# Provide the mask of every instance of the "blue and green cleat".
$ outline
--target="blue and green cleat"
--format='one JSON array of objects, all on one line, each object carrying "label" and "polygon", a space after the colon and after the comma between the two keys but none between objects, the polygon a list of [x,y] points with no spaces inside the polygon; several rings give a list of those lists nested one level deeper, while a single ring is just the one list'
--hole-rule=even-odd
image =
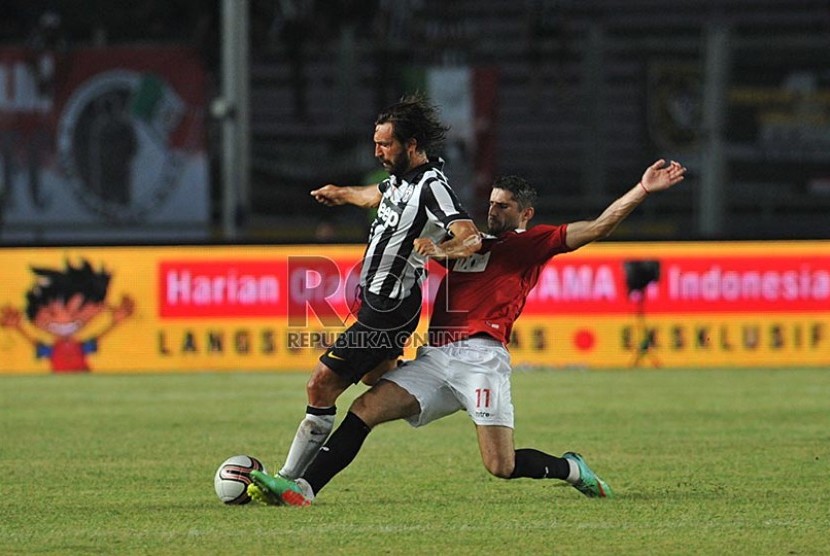
[{"label": "blue and green cleat", "polygon": [[249,473],[252,483],[246,490],[253,500],[270,505],[309,506],[313,498],[307,496],[296,482],[279,476],[272,476],[257,470],[253,470]]},{"label": "blue and green cleat", "polygon": [[571,485],[587,497],[598,498],[614,498],[613,492],[609,485],[593,472],[580,454],[573,452],[566,452],[562,457],[571,461],[575,462],[579,469],[580,477],[578,481]]}]

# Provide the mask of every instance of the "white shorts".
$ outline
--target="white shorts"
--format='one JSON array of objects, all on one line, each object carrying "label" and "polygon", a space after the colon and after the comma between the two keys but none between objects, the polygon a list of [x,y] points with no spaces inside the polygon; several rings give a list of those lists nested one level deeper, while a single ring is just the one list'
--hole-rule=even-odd
[{"label": "white shorts", "polygon": [[382,377],[405,389],[417,399],[421,410],[419,415],[406,419],[414,427],[422,426],[463,409],[467,412],[477,425],[496,425],[514,428],[514,411],[511,396],[510,376],[511,372],[509,352],[498,340],[485,338],[473,338],[439,347],[422,346],[418,349],[416,359],[407,362]]}]

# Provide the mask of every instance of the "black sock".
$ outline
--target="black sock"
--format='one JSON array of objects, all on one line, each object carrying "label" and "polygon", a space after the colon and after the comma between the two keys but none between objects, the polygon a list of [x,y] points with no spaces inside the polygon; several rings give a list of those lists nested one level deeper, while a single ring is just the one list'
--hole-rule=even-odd
[{"label": "black sock", "polygon": [[549,478],[564,479],[568,477],[570,471],[570,467],[567,460],[562,458],[556,457],[534,449],[519,449],[515,451],[515,466],[513,472],[510,477],[511,479],[525,477],[537,479]]},{"label": "black sock", "polygon": [[359,417],[349,411],[340,425],[331,435],[304,473],[302,478],[306,480],[316,494],[337,474],[348,466],[355,458],[371,430]]}]

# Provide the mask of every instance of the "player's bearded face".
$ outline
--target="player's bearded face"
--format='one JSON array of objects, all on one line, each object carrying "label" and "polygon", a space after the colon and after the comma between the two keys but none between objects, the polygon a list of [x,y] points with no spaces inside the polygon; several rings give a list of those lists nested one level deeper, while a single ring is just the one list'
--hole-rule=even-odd
[{"label": "player's bearded face", "polygon": [[521,212],[517,203],[513,198],[513,194],[506,190],[494,188],[491,193],[487,222],[488,226],[488,233],[492,235],[498,235],[506,231],[513,230],[521,226]]},{"label": "player's bearded face", "polygon": [[386,158],[381,156],[377,158],[383,166],[390,174],[399,176],[409,170],[411,162],[411,158],[406,150],[401,150],[401,151]]},{"label": "player's bearded face", "polygon": [[401,175],[410,169],[411,159],[409,153],[402,143],[394,137],[393,128],[392,123],[384,123],[376,126],[374,135],[375,151],[375,157],[390,174],[397,175]]}]

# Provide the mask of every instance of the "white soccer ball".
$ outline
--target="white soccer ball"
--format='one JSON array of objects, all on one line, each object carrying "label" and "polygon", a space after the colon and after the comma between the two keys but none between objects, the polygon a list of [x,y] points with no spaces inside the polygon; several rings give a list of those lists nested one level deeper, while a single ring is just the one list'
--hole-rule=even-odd
[{"label": "white soccer ball", "polygon": [[247,504],[251,499],[247,492],[247,486],[251,484],[250,471],[257,470],[267,473],[261,461],[254,457],[246,455],[236,455],[225,460],[216,471],[214,478],[215,491],[220,500],[226,504],[233,505]]}]

